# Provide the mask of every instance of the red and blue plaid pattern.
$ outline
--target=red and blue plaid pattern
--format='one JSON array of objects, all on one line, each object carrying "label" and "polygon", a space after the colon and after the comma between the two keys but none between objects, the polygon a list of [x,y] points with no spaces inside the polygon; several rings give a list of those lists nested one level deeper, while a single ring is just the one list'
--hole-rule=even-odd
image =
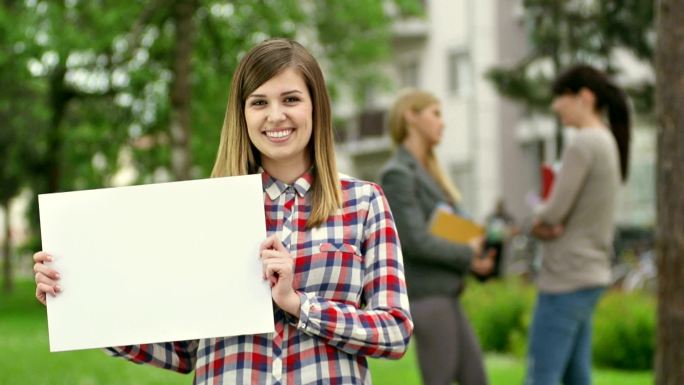
[{"label": "red and blue plaid pattern", "polygon": [[108,348],[109,353],[140,363],[144,363],[185,373],[195,370],[195,384],[371,384],[366,357],[400,358],[405,352],[413,327],[410,315],[398,237],[390,210],[381,189],[377,185],[342,176],[343,207],[323,225],[313,229],[305,228],[310,211],[312,173],[307,172],[289,186],[272,178],[264,172],[263,180],[267,230],[269,235],[276,233],[295,258],[295,287],[301,298],[300,319],[295,319],[278,308],[274,308],[276,333]]}]

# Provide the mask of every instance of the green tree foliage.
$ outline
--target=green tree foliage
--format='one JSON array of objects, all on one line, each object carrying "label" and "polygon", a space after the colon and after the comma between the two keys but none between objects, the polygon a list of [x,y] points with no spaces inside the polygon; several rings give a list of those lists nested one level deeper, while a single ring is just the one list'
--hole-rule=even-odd
[{"label": "green tree foliage", "polygon": [[[130,152],[138,183],[155,181],[158,172],[163,169],[170,178],[207,177],[213,163],[225,111],[231,77],[241,56],[253,45],[269,37],[288,37],[302,40],[322,61],[331,84],[344,82],[357,90],[379,79],[376,63],[388,55],[390,43],[388,6],[403,14],[418,14],[420,7],[418,0],[320,1],[277,0],[156,0],[144,1],[27,0],[0,2],[0,119],[3,161],[0,170],[3,196],[15,196],[22,186],[28,186],[35,194],[108,186],[121,168],[121,154]],[[172,159],[180,148],[189,161],[186,170],[176,171]],[[187,136],[179,139],[171,128],[180,121]],[[37,210],[34,204],[31,220],[37,222]],[[35,251],[40,245],[35,241],[29,248]]]},{"label": "green tree foliage", "polygon": [[[12,64],[12,70],[3,71],[2,76],[10,85],[1,89],[1,104],[10,106],[10,118],[3,119],[3,129],[11,139],[12,153],[18,154],[16,166],[19,185],[28,187],[36,194],[49,192],[97,187],[107,184],[109,176],[115,171],[119,146],[127,139],[121,122],[128,113],[113,101],[124,85],[115,80],[121,65],[114,60],[112,41],[124,31],[123,27],[138,11],[139,5],[125,3],[111,10],[105,2],[43,2],[28,0],[24,2],[4,2],[2,6],[8,48],[0,51],[0,62]],[[29,217],[33,227],[37,224],[37,200],[34,200]],[[34,250],[39,246],[35,237],[28,247]]]},{"label": "green tree foliage", "polygon": [[[28,59],[21,64],[31,69],[33,80],[42,79],[44,91],[35,98],[49,113],[44,135],[35,138],[41,150],[40,174],[44,177],[39,192],[78,189],[106,185],[118,167],[117,160],[122,147],[131,147],[134,151],[134,159],[142,181],[159,168],[170,169],[172,136],[170,130],[174,109],[171,96],[174,79],[174,58],[180,54],[190,55],[190,90],[191,140],[188,150],[192,155],[195,177],[207,176],[212,165],[232,74],[242,54],[257,42],[273,36],[304,38],[315,53],[326,57],[332,84],[341,79],[357,89],[379,79],[375,64],[389,53],[389,18],[383,1],[303,2],[294,0],[264,1],[190,1],[195,36],[189,51],[178,53],[177,44],[180,37],[174,7],[181,0],[159,0],[147,2],[123,2],[67,0],[63,2],[29,0],[16,6],[26,15],[25,22],[10,26],[23,32]],[[396,0],[395,5],[401,12],[414,13],[420,8],[414,0]]]},{"label": "green tree foliage", "polygon": [[23,42],[24,30],[14,28],[16,24],[24,16],[20,8],[11,5],[0,9],[0,52],[5,53],[0,55],[0,90],[3,96],[0,101],[0,209],[5,213],[3,226],[5,242],[2,249],[3,271],[3,289],[6,293],[12,290],[13,251],[10,246],[12,241],[11,223],[9,212],[10,203],[23,187],[28,187],[28,182],[35,173],[38,161],[38,154],[35,147],[31,145],[31,139],[41,136],[44,120],[44,111],[40,105],[32,102],[42,90],[40,82],[33,79],[26,65],[29,56],[27,45]]},{"label": "green tree foliage", "polygon": [[[41,151],[38,174],[42,176],[34,185],[36,192],[47,192],[99,186],[105,183],[107,176],[113,172],[117,155],[117,144],[124,140],[119,124],[123,110],[112,101],[124,85],[115,80],[122,64],[116,62],[112,48],[114,39],[127,30],[123,27],[137,13],[139,7],[128,3],[112,8],[104,2],[44,2],[28,1],[23,4],[26,21],[13,27],[25,30],[26,37],[24,41],[31,56],[26,63],[34,78],[43,81],[45,91],[35,99],[47,110],[48,118],[44,126],[44,135],[34,138],[35,145]],[[106,159],[98,165],[91,162],[95,154]]]},{"label": "green tree foliage", "polygon": [[[384,9],[384,1],[325,1],[305,2],[294,0],[263,1],[234,0],[230,2],[204,1],[199,3],[195,16],[197,36],[192,54],[192,152],[195,176],[207,176],[213,163],[220,130],[223,120],[232,75],[241,56],[253,45],[269,37],[286,37],[299,39],[320,58],[326,67],[329,83],[334,92],[335,85],[343,82],[357,91],[371,83],[381,81],[376,64],[389,54],[389,35],[390,19]],[[170,109],[168,101],[158,100],[156,117],[160,118],[152,124],[140,122],[136,135],[154,137],[156,145],[136,151],[140,170],[149,170],[168,163],[171,157],[168,146],[168,120]],[[167,21],[165,26],[153,26],[150,30],[157,37],[151,47],[159,55],[151,55],[149,66],[169,69],[168,53],[173,40],[173,28]],[[412,14],[419,11],[415,0],[398,0],[394,3],[400,11]],[[171,79],[166,77],[160,86],[168,89]]]},{"label": "green tree foliage", "polygon": [[[575,0],[566,1],[546,0],[523,0],[523,22],[528,34],[529,52],[519,62],[509,67],[495,67],[489,71],[488,76],[502,94],[522,103],[531,111],[546,111],[551,98],[548,91],[550,80],[563,68],[578,62],[590,63],[614,75],[619,70],[619,63],[615,63],[615,52],[619,49],[626,50],[637,58],[651,63],[654,44],[654,9],[653,0]],[[653,105],[653,83],[633,84],[628,90],[639,112],[651,114]]]}]

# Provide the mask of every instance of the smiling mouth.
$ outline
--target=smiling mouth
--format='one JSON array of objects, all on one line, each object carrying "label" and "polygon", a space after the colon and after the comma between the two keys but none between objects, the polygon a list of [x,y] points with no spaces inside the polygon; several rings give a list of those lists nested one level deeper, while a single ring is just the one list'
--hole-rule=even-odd
[{"label": "smiling mouth", "polygon": [[294,130],[290,128],[286,129],[282,129],[265,131],[263,132],[269,139],[280,140],[284,139],[290,136],[291,134]]}]

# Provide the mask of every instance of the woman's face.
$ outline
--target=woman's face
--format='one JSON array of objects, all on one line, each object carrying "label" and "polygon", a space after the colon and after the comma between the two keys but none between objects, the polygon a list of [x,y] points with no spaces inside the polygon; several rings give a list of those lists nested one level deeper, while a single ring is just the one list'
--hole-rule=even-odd
[{"label": "woman's face", "polygon": [[441,107],[439,103],[434,103],[413,114],[410,125],[414,127],[419,135],[423,138],[426,143],[431,147],[437,145],[441,140],[444,127],[444,122],[441,113]]},{"label": "woman's face", "polygon": [[554,98],[552,102],[551,108],[558,116],[564,126],[576,127],[579,128],[586,115],[592,111],[586,100],[582,97],[581,93],[574,94],[572,93],[565,93]]},{"label": "woman's face", "polygon": [[308,146],[312,133],[312,118],[313,108],[311,98],[303,77],[294,68],[287,68],[276,75],[261,85],[249,95],[245,103],[245,117],[250,140],[261,154],[262,164],[265,168],[276,163],[309,167],[310,159]]}]

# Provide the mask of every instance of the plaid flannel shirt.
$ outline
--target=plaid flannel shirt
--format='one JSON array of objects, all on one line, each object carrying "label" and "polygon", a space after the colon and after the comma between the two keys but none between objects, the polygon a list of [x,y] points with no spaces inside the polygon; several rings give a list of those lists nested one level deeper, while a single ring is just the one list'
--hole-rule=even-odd
[{"label": "plaid flannel shirt", "polygon": [[274,305],[275,333],[107,348],[110,354],[134,361],[186,373],[195,370],[194,384],[371,384],[366,357],[400,358],[406,350],[413,328],[410,316],[398,236],[388,204],[379,186],[341,175],[343,206],[321,226],[311,229],[305,227],[311,208],[310,204],[312,175],[310,170],[289,186],[262,172],[267,229],[268,235],[276,233],[294,258],[295,268],[294,286],[301,298],[300,318],[296,319]]}]

